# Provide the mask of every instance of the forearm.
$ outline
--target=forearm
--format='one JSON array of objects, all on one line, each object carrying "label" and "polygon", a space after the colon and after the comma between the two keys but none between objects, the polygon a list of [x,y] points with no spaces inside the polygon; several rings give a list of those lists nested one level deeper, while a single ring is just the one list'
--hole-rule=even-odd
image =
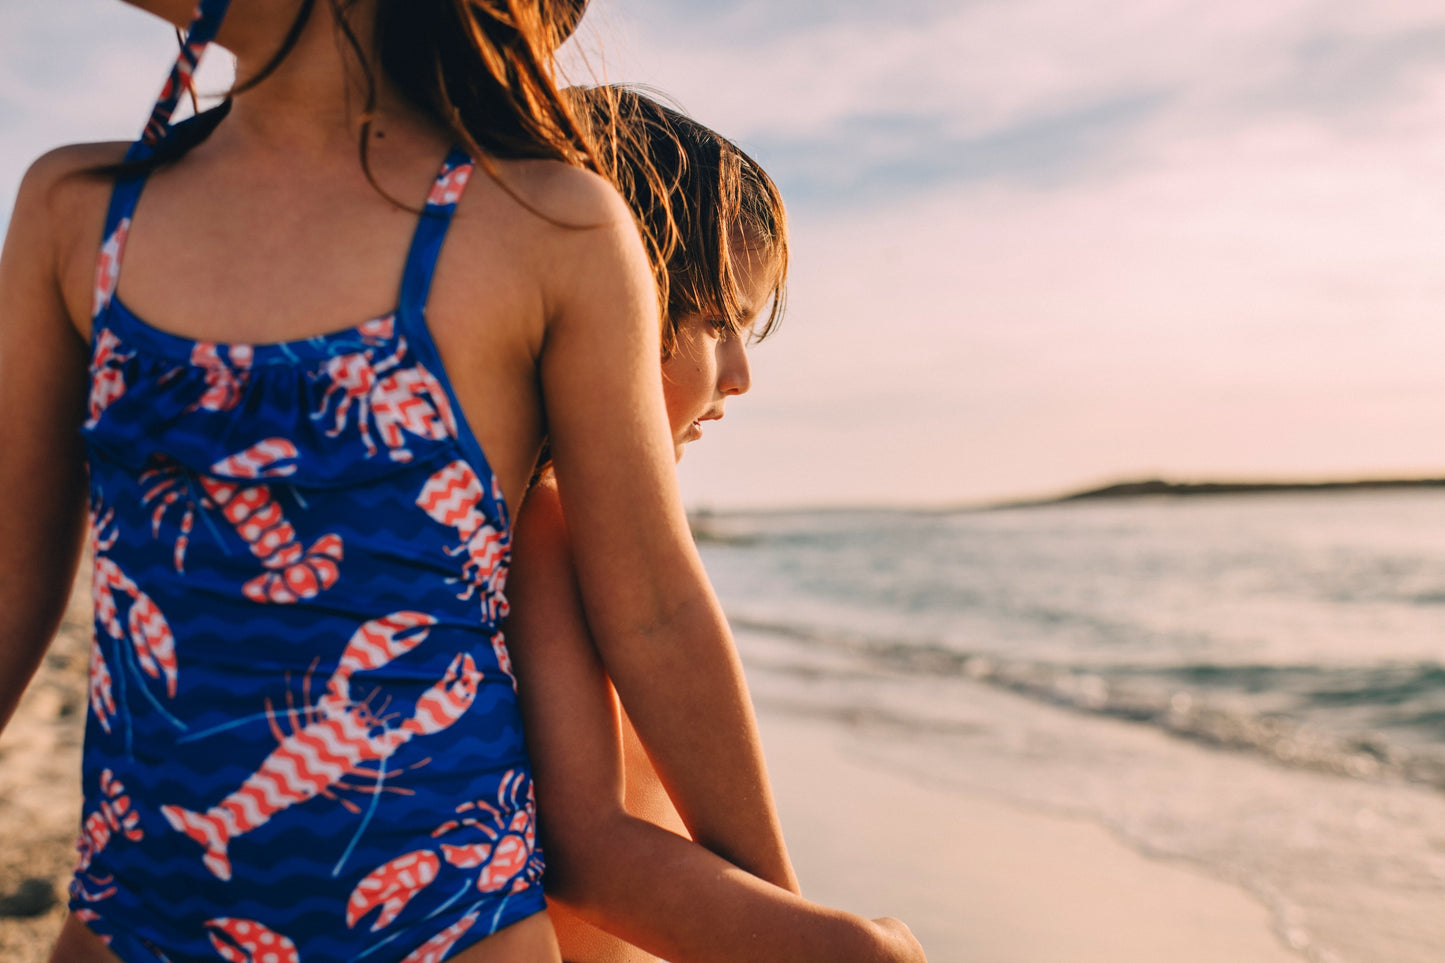
[{"label": "forearm", "polygon": [[651,953],[677,963],[729,963],[743,959],[833,963],[911,960],[902,946],[873,921],[817,904],[755,877],[705,849],[653,824],[616,809],[577,838],[549,840],[549,894],[592,924]]},{"label": "forearm", "polygon": [[797,893],[797,883],[785,850],[745,680],[723,616],[709,593],[674,613],[672,619],[629,633],[609,646],[598,642],[602,657],[623,704],[691,835],[695,840],[723,858],[776,885]]}]

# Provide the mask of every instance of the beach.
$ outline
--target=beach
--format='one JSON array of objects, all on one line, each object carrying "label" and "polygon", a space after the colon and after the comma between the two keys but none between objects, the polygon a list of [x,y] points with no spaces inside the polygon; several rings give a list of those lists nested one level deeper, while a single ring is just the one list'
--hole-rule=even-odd
[{"label": "beach", "polygon": [[1186,864],[1143,857],[1098,825],[926,784],[859,761],[847,732],[771,710],[760,721],[788,844],[806,896],[871,917],[893,915],[909,924],[934,963],[1141,963],[1164,960],[1174,963],[1295,963],[1306,958],[1288,949],[1275,934],[1270,910],[1240,889],[1208,877]]},{"label": "beach", "polygon": [[89,644],[92,630],[88,581],[81,579],[71,597],[59,631],[0,740],[0,959],[10,963],[44,963],[65,916],[66,889],[73,864],[81,807],[79,788],[81,747],[84,731]]},{"label": "beach", "polygon": [[[1297,960],[1272,933],[1269,911],[1241,891],[1184,866],[1140,856],[1094,823],[1048,814],[933,785],[864,762],[867,747],[850,744],[850,730],[764,704],[760,719],[770,768],[794,859],[808,896],[864,914],[897,916],[911,925],[936,963],[1047,961],[1130,963],[1166,959],[1182,963],[1248,960],[1258,963]],[[80,810],[78,784],[90,623],[88,592],[78,587],[60,631],[0,743],[0,893],[9,914],[0,919],[0,958],[10,963],[43,963],[61,923]]]},{"label": "beach", "polygon": [[[1276,959],[1283,950],[1316,963],[1434,963],[1445,957],[1445,665],[1445,492],[1421,490],[1165,496],[984,511],[806,511],[714,514],[701,552],[735,630],[761,718],[799,872],[818,898],[865,912],[895,915],[916,926],[936,959]],[[922,814],[906,817],[890,805],[905,798]],[[1248,951],[1220,943],[1237,937],[1258,942]],[[864,851],[875,854],[867,869],[850,869]]]}]

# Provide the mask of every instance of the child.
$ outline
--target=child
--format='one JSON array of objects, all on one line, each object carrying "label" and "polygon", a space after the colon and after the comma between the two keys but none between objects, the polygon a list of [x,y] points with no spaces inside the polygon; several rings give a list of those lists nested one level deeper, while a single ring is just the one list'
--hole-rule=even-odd
[{"label": "child", "polygon": [[[923,960],[922,952],[904,926],[892,920],[873,922],[819,906],[747,874],[692,842],[613,694],[589,632],[577,590],[569,532],[556,479],[546,471],[525,498],[519,517],[510,592],[515,604],[508,631],[535,769],[541,824],[549,845],[548,892],[564,958],[575,963],[652,960],[651,952],[675,960]],[[662,370],[664,394],[676,457],[751,384],[746,345],[769,334],[781,315],[788,253],[783,206],[773,182],[750,157],[714,132],[634,91],[612,88],[581,93],[597,127],[610,132],[620,184],[651,236],[666,237],[668,212],[655,191],[668,188],[673,195],[674,244],[664,246],[659,287],[667,293]]]},{"label": "child", "polygon": [[[0,722],[7,718],[53,633],[77,560],[88,492],[96,627],[82,781],[86,802],[71,908],[56,960],[256,959],[316,960],[557,960],[533,845],[530,770],[500,634],[512,504],[522,495],[545,427],[554,451],[589,620],[610,673],[697,838],[777,884],[792,886],[736,655],[687,533],[664,432],[654,291],[635,228],[550,79],[550,52],[566,28],[566,0],[253,0],[221,24],[224,0],[207,0],[142,141],[63,148],[35,162],[18,196],[0,269]],[[211,35],[236,53],[239,83],[228,105],[171,128],[168,116]],[[136,5],[184,24],[195,0],[135,0]]]}]

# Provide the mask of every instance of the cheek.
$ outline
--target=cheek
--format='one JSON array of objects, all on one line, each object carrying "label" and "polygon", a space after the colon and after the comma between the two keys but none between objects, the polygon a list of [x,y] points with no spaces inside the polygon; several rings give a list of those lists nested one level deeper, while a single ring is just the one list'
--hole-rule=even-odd
[{"label": "cheek", "polygon": [[674,431],[690,420],[691,400],[692,393],[691,386],[695,377],[695,364],[689,360],[674,357],[663,365],[663,392],[669,422]]},{"label": "cheek", "polygon": [[685,354],[680,353],[663,364],[664,396],[670,424],[675,432],[689,424],[711,403],[713,396],[710,357],[706,352],[696,351]]}]

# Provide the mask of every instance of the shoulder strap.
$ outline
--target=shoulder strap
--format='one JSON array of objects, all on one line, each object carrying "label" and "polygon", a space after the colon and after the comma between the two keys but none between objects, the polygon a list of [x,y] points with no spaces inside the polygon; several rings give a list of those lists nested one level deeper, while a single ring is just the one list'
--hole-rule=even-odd
[{"label": "shoulder strap", "polygon": [[[200,0],[178,55],[140,139],[133,143],[125,156],[125,162],[140,161],[152,156],[161,142],[175,129],[170,124],[170,118],[184,93],[194,89],[193,76],[202,54],[217,32],[230,0]],[[121,261],[131,218],[146,180],[144,172],[117,178],[108,208],[101,249],[98,256],[93,299],[93,319],[98,318],[109,305],[118,282]]]},{"label": "shoulder strap", "polygon": [[459,145],[449,152],[429,194],[415,232],[403,274],[399,305],[402,316],[420,321],[428,296],[436,263],[442,244],[461,195],[475,168],[474,160]]},{"label": "shoulder strap", "polygon": [[182,96],[186,93],[194,90],[194,74],[203,53],[216,34],[231,0],[199,0],[192,22],[181,45],[181,49],[157,101],[140,140],[133,146],[127,160],[139,159],[150,155],[170,129],[170,119]]}]

